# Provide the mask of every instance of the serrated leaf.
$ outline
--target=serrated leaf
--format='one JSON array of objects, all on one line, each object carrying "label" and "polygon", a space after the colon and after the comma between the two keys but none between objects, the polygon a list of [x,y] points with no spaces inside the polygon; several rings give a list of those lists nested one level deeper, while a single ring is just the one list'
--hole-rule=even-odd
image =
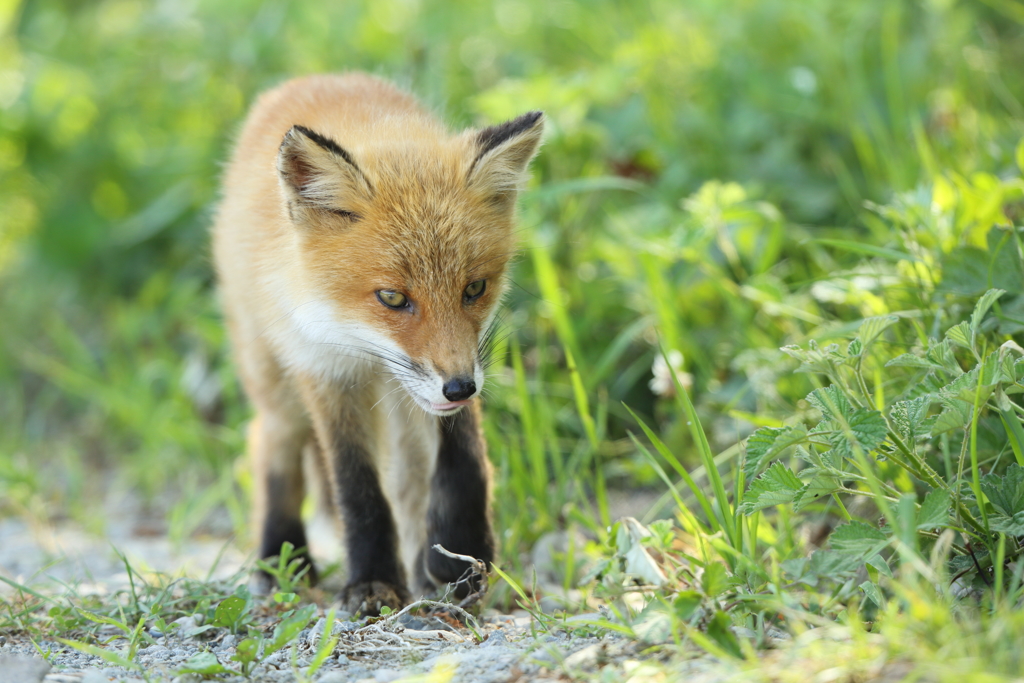
[{"label": "serrated leaf", "polygon": [[854,362],[862,353],[864,345],[859,338],[856,338],[847,345],[846,355],[849,363]]},{"label": "serrated leaf", "polygon": [[928,413],[933,400],[931,397],[923,396],[912,400],[895,403],[890,410],[890,417],[903,439],[911,444],[918,438],[929,434]]},{"label": "serrated leaf", "polygon": [[943,411],[937,416],[930,429],[930,434],[934,437],[955,429],[963,429],[971,420],[971,406],[964,402],[951,399],[943,398],[941,401],[944,407]]},{"label": "serrated leaf", "polygon": [[849,401],[839,388],[834,385],[813,391],[807,396],[807,400],[822,413],[823,419],[830,420],[839,415],[849,415],[851,410]]},{"label": "serrated leaf", "polygon": [[951,342],[966,349],[972,349],[970,324],[965,320],[947,330],[945,338]]},{"label": "serrated leaf", "polygon": [[830,442],[839,455],[845,458],[853,458],[854,442],[858,445],[865,455],[874,450],[884,442],[887,436],[887,426],[884,418],[879,411],[862,408],[858,408],[849,415],[847,420],[848,430],[837,424],[836,429],[829,437]]},{"label": "serrated leaf", "polygon": [[842,456],[832,449],[819,453],[813,448],[809,450],[802,447],[797,447],[797,453],[798,457],[812,464],[811,471],[818,473],[826,473],[834,471],[842,472]]},{"label": "serrated leaf", "polygon": [[989,519],[990,528],[992,531],[1005,533],[1014,536],[1020,536],[1024,535],[1024,512],[1019,512],[1011,516],[1013,517],[1000,514],[994,514]]},{"label": "serrated leaf", "polygon": [[860,558],[865,558],[873,556],[880,552],[888,543],[888,539],[883,531],[862,522],[854,521],[838,526],[829,537],[829,545],[834,551],[851,554]]},{"label": "serrated leaf", "polygon": [[807,351],[796,345],[789,345],[781,348],[780,350],[802,363],[796,372],[806,372],[827,374],[834,370],[837,363],[845,362],[845,358],[838,353],[838,345],[832,344],[823,349],[819,348],[814,340],[809,340]]},{"label": "serrated leaf", "polygon": [[859,328],[857,337],[865,347],[869,346],[884,330],[896,323],[899,319],[897,316],[878,316],[865,319]]},{"label": "serrated leaf", "polygon": [[958,362],[948,339],[944,339],[940,342],[932,342],[926,354],[926,357],[954,375],[962,374],[962,370]]},{"label": "serrated leaf", "polygon": [[1006,293],[1003,289],[989,289],[977,302],[971,318],[970,324],[971,338],[972,344],[975,339],[981,323],[988,311],[996,300]]},{"label": "serrated leaf", "polygon": [[792,501],[804,485],[795,474],[781,463],[776,462],[752,483],[739,508],[744,514],[749,515],[759,510],[776,505],[787,503]]},{"label": "serrated leaf", "polygon": [[950,495],[946,490],[936,489],[927,494],[918,511],[916,529],[921,530],[927,530],[941,527],[947,525],[949,518]]},{"label": "serrated leaf", "polygon": [[[956,399],[974,405],[976,397],[980,404],[988,399],[1001,377],[1001,370],[997,353],[992,351],[980,365],[976,366],[966,373],[962,374],[945,386],[941,388],[939,392],[942,397]],[[980,380],[982,390],[976,391]]]},{"label": "serrated leaf", "polygon": [[794,510],[798,511],[810,504],[825,497],[829,496],[840,488],[839,482],[835,478],[824,476],[816,476],[804,485],[796,495],[793,502]]},{"label": "serrated leaf", "polygon": [[766,463],[778,456],[787,448],[807,440],[806,430],[801,426],[780,428],[764,427],[757,430],[747,439],[745,446],[746,457],[744,465],[744,472],[746,477],[749,481],[754,478]]},{"label": "serrated leaf", "polygon": [[1024,469],[1015,463],[1007,467],[1003,476],[989,474],[982,478],[981,489],[992,504],[994,508],[1006,516],[1013,518],[1017,513],[1024,512]]},{"label": "serrated leaf", "polygon": [[850,577],[864,564],[863,559],[858,556],[833,550],[817,550],[812,554],[806,570],[806,574],[831,580],[839,580]]}]

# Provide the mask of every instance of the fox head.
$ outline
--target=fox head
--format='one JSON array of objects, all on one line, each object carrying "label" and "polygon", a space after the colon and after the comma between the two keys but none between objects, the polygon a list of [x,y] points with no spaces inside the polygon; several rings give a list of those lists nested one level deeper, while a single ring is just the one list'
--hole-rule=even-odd
[{"label": "fox head", "polygon": [[308,298],[319,303],[318,316],[330,318],[317,336],[346,354],[368,358],[387,369],[419,406],[433,415],[453,414],[483,389],[485,357],[496,310],[506,285],[506,269],[515,249],[514,228],[516,196],[542,138],[543,114],[532,112],[503,124],[450,136],[437,125],[422,120],[412,125],[381,124],[373,140],[337,140],[298,124],[286,133],[278,154],[277,167],[288,223],[294,232]]}]

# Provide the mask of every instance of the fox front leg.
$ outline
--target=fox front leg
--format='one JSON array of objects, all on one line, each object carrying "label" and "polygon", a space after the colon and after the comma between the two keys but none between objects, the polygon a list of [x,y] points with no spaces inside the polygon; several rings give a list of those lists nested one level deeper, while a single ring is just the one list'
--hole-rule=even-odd
[{"label": "fox front leg", "polygon": [[[433,549],[434,544],[439,544],[450,552],[474,557],[489,566],[495,555],[495,544],[490,517],[490,495],[491,469],[486,452],[486,445],[480,427],[479,405],[475,402],[458,413],[438,420],[441,435],[439,452],[431,484],[427,542],[424,552],[424,570],[435,584],[457,583],[470,567],[467,562],[445,556]],[[455,590],[456,597],[461,598],[480,589],[479,576],[474,576],[471,581],[459,583]]]},{"label": "fox front leg", "polygon": [[379,614],[382,607],[397,609],[408,603],[411,597],[406,586],[405,572],[399,558],[397,531],[390,506],[384,494],[376,464],[368,444],[372,442],[367,412],[355,398],[336,391],[321,392],[307,384],[305,388],[306,401],[312,415],[325,467],[329,474],[344,527],[344,538],[347,554],[348,581],[340,596],[347,610],[369,616]]}]

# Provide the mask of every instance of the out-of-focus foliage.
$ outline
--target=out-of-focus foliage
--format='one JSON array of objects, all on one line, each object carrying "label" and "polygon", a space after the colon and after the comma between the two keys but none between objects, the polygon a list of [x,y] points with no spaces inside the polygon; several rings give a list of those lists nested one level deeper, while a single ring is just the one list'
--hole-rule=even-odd
[{"label": "out-of-focus foliage", "polygon": [[[508,367],[495,367],[488,425],[502,498],[523,504],[499,510],[509,550],[554,524],[567,502],[583,506],[605,482],[650,483],[656,475],[625,435],[635,426],[622,401],[642,415],[692,465],[690,430],[647,386],[658,342],[682,353],[697,405],[717,450],[790,412],[812,387],[776,351],[784,345],[841,335],[880,310],[886,278],[869,258],[894,247],[893,219],[864,212],[865,200],[886,206],[892,195],[936,178],[934,201],[952,206],[962,197],[986,204],[987,223],[1020,220],[1019,206],[998,194],[1024,128],[1024,18],[1015,3],[941,0],[587,1],[568,0],[287,2],[166,0],[0,0],[0,422],[0,498],[7,509],[42,512],[60,502],[74,508],[111,464],[122,482],[152,494],[196,481],[222,482],[175,517],[186,528],[211,504],[234,501],[232,469],[247,412],[228,362],[205,239],[222,161],[250,102],[260,90],[298,74],[347,69],[365,69],[404,83],[456,126],[491,123],[534,108],[544,109],[552,122],[530,192],[523,199],[524,248],[507,314],[512,329]],[[983,232],[955,222],[938,235],[944,268],[983,242]],[[908,292],[908,304],[929,305],[921,298],[977,295],[962,289]]]}]

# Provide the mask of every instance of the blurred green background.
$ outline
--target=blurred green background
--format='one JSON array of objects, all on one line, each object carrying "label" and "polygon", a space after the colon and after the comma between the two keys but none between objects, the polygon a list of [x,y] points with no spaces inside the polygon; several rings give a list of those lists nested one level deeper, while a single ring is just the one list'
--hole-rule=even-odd
[{"label": "blurred green background", "polygon": [[251,0],[0,0],[0,514],[77,517],[102,530],[99,493],[111,487],[130,488],[168,513],[171,531],[179,540],[219,515],[244,532],[247,476],[239,461],[248,410],[232,371],[215,296],[207,238],[222,163],[249,104],[259,91],[301,73],[360,69],[392,78],[418,95],[455,127],[491,124],[535,108],[547,112],[550,128],[522,207],[523,247],[506,313],[510,335],[488,398],[488,430],[499,479],[498,512],[510,554],[567,519],[601,520],[605,490],[651,487],[657,477],[626,436],[635,427],[625,402],[692,463],[689,432],[649,384],[658,343],[679,352],[712,445],[727,458],[750,430],[802,409],[799,400],[811,386],[778,347],[849,332],[861,318],[911,306],[953,306],[991,282],[913,289],[913,274],[885,257],[909,214],[938,217],[922,244],[936,273],[965,249],[985,249],[990,226],[1020,217],[1014,152],[1024,130],[1024,5],[1016,0],[736,0],[574,0],[275,2]]}]

